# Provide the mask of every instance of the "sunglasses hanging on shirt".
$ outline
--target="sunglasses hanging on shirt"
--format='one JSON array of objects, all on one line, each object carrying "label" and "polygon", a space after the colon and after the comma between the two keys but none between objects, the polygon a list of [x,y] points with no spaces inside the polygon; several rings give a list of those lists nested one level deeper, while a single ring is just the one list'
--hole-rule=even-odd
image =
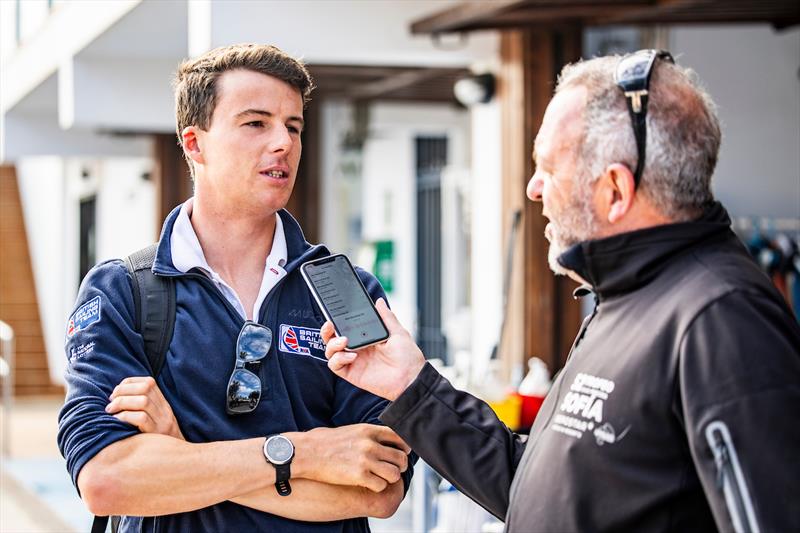
[{"label": "sunglasses hanging on shirt", "polygon": [[255,410],[260,400],[262,392],[262,383],[257,374],[248,369],[247,364],[256,368],[268,354],[272,343],[272,331],[267,327],[251,321],[246,321],[241,330],[237,339],[235,357],[235,366],[228,383],[226,401],[226,410],[228,414],[233,415],[248,413]]}]

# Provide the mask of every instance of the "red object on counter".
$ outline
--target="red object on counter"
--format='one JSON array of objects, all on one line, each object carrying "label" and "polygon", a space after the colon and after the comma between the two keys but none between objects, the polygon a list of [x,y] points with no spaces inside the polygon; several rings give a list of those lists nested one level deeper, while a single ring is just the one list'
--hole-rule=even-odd
[{"label": "red object on counter", "polygon": [[544,396],[531,396],[520,394],[522,401],[520,421],[520,428],[531,428],[538,412],[544,400]]}]

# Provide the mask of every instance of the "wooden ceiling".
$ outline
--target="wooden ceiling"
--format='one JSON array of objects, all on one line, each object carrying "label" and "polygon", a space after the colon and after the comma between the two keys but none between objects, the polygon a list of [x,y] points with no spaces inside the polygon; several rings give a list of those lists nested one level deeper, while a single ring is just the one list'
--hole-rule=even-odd
[{"label": "wooden ceiling", "polygon": [[308,67],[317,87],[312,95],[314,99],[332,98],[359,101],[379,100],[421,102],[456,103],[453,93],[453,86],[456,80],[470,72],[465,68],[436,68],[380,66],[326,65],[309,65]]},{"label": "wooden ceiling", "polygon": [[768,23],[779,29],[800,24],[800,0],[494,0],[490,1],[467,1],[414,22],[410,28],[413,34],[432,34],[473,31],[483,29],[505,29],[525,27],[571,25],[598,26],[611,25],[689,24],[746,23]]}]

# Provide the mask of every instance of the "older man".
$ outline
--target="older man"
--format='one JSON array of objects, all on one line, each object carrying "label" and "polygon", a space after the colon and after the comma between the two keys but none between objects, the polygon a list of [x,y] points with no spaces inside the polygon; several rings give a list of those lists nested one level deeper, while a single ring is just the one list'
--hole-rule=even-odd
[{"label": "older man", "polygon": [[600,58],[565,67],[533,148],[536,170],[528,186],[529,199],[543,202],[551,269],[580,281],[595,295],[596,309],[581,327],[566,364],[545,401],[527,440],[509,431],[483,402],[454,388],[431,367],[382,301],[377,305],[392,334],[386,344],[350,354],[328,324],[323,329],[331,370],[357,385],[393,401],[381,418],[454,485],[506,522],[509,531],[575,531],[800,530],[800,462],[796,459],[800,444],[800,329],[779,294],[747,255],[730,228],[730,220],[723,207],[714,201],[710,186],[720,143],[720,130],[713,103],[688,70],[676,66],[666,52],[644,51],[629,56]]}]

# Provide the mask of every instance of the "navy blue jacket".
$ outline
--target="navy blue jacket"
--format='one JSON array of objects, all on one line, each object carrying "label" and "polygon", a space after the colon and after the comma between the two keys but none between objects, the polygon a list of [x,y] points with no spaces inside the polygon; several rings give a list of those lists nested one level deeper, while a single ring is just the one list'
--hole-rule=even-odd
[{"label": "navy blue jacket", "polygon": [[[304,431],[319,427],[335,427],[364,422],[376,423],[387,402],[350,385],[329,371],[318,331],[325,320],[300,275],[299,266],[305,261],[330,254],[325,247],[307,243],[297,222],[285,210],[281,212],[288,250],[287,275],[281,279],[262,304],[258,321],[274,331],[273,346],[258,370],[262,385],[262,399],[254,412],[230,417],[225,409],[227,383],[235,364],[235,344],[244,320],[206,276],[195,269],[184,274],[174,268],[171,257],[170,238],[179,207],[166,218],[153,269],[156,274],[176,278],[176,315],[174,335],[157,382],[174,413],[185,438],[192,443],[253,438],[281,432]],[[104,412],[113,388],[125,377],[151,375],[141,336],[135,329],[131,278],[123,261],[113,260],[99,264],[90,271],[81,285],[75,311],[68,322],[65,352],[69,360],[66,372],[67,397],[59,416],[58,443],[75,485],[81,468],[104,447],[138,433],[138,429]],[[151,518],[125,517],[122,522],[122,531],[298,531],[355,532],[369,530],[366,518],[324,523],[296,522],[225,501],[197,511]],[[375,277],[358,268],[359,275],[373,300],[385,295]],[[403,476],[407,487],[413,469],[409,469]]]}]

